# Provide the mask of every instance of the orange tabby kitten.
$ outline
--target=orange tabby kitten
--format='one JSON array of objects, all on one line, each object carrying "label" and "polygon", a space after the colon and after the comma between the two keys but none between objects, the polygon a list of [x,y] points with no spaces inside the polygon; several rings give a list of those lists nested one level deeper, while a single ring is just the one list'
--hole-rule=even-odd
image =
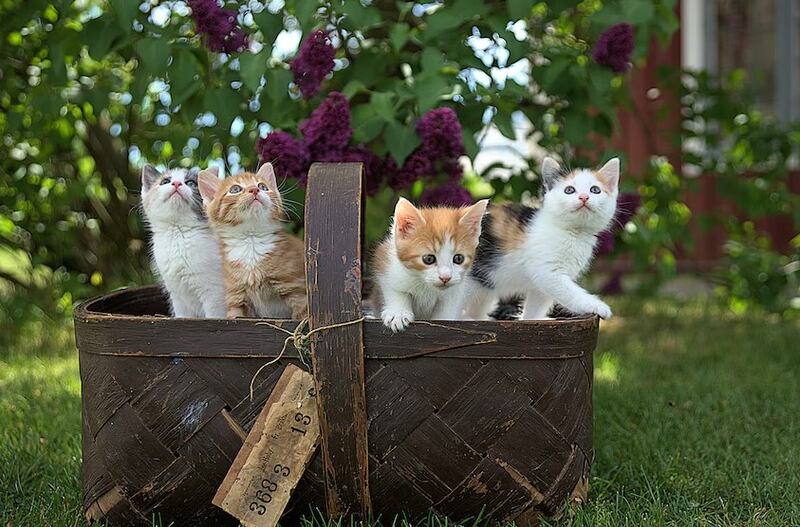
[{"label": "orange tabby kitten", "polygon": [[396,205],[391,234],[377,248],[373,260],[376,294],[381,307],[381,314],[384,324],[395,332],[406,328],[415,318],[452,320],[462,318],[464,283],[471,267],[480,235],[482,220],[488,201],[483,200],[469,207],[457,208],[439,207],[418,209],[403,197]]},{"label": "orange tabby kitten", "polygon": [[284,212],[272,165],[267,162],[255,174],[247,172],[221,180],[216,169],[208,169],[200,172],[198,179],[210,224],[218,239],[223,257],[223,272],[227,317],[306,318],[308,309],[306,292],[303,242],[283,230]]}]

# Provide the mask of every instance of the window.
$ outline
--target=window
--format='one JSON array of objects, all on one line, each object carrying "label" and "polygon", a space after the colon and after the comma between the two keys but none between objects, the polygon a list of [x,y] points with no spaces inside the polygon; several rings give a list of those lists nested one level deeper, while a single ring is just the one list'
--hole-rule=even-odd
[{"label": "window", "polygon": [[800,4],[800,0],[683,0],[681,8],[683,59],[683,66],[692,69],[705,69],[724,76],[737,69],[744,69],[747,73],[746,82],[760,109],[785,121],[800,120]]}]

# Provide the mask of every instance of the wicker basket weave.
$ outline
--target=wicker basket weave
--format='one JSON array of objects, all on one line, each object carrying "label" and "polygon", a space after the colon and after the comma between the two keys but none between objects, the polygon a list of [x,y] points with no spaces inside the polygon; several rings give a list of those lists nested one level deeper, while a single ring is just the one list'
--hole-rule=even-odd
[{"label": "wicker basket weave", "polygon": [[[499,521],[516,519],[519,525],[535,522],[540,513],[553,514],[569,499],[585,501],[592,453],[591,432],[592,355],[598,332],[598,319],[588,318],[527,322],[445,322],[413,324],[406,332],[392,335],[377,321],[367,320],[357,326],[362,333],[368,458],[358,464],[369,476],[363,494],[374,515],[423,515],[432,510],[458,520],[479,515]],[[256,379],[254,401],[249,398],[249,385],[257,369],[280,352],[286,335],[252,320],[168,319],[166,299],[156,286],[120,291],[82,304],[75,309],[76,336],[80,355],[83,413],[83,498],[87,518],[115,525],[150,525],[154,514],[177,525],[219,525],[237,523],[210,502],[286,363],[302,365],[297,350],[289,349],[280,361],[266,368]],[[318,453],[295,492],[290,516],[315,506],[331,508],[331,471],[324,459],[338,467],[336,454],[350,446],[324,433],[326,453]],[[315,167],[316,177],[333,177],[326,166]],[[346,470],[335,484],[349,492]],[[347,433],[359,433],[353,423],[339,423]],[[338,387],[358,400],[358,391],[347,385]],[[291,332],[298,321],[276,321]],[[335,335],[323,334],[318,341],[333,340]],[[325,254],[325,242],[314,249]]]}]

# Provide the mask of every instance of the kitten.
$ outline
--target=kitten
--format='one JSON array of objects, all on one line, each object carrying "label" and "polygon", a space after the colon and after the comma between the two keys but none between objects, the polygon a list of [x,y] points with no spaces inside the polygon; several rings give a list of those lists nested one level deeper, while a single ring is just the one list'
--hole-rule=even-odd
[{"label": "kitten", "polygon": [[608,320],[612,315],[610,307],[597,297],[588,293],[574,281],[589,268],[598,234],[610,225],[616,209],[620,163],[616,157],[596,171],[580,169],[565,173],[554,160],[548,157],[543,160],[542,175],[545,191],[541,209],[535,209],[518,204],[492,206],[484,221],[483,232],[469,280],[467,318],[486,319],[497,299],[520,294],[525,296],[523,319],[545,318],[555,301],[573,313],[594,313]]},{"label": "kitten", "polygon": [[481,221],[489,200],[483,200],[469,207],[461,208],[436,207],[418,209],[404,198],[400,198],[396,206],[391,233],[377,248],[373,260],[375,272],[375,289],[384,324],[395,332],[405,329],[415,318],[428,319],[459,319],[463,306],[464,281],[471,266],[481,231]]},{"label": "kitten", "polygon": [[152,233],[152,251],[154,266],[169,296],[172,314],[176,317],[202,317],[223,318],[225,314],[224,289],[222,283],[222,262],[218,244],[207,222],[198,188],[196,172],[183,169],[176,169],[161,173],[151,165],[145,165],[141,174],[142,187],[141,192],[144,217]]},{"label": "kitten", "polygon": [[306,290],[303,242],[283,230],[284,210],[272,165],[267,162],[255,174],[246,172],[223,180],[219,179],[214,169],[201,171],[199,177],[200,191],[205,202],[210,223],[220,243],[224,260],[223,271],[227,317],[232,318],[238,317],[287,318],[304,319],[308,314]]}]

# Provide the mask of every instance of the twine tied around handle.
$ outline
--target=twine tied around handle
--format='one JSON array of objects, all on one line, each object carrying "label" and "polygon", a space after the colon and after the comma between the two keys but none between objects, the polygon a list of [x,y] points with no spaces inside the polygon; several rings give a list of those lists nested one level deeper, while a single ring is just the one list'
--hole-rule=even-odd
[{"label": "twine tied around handle", "polygon": [[255,325],[265,325],[288,335],[284,341],[282,348],[277,357],[264,364],[256,371],[251,380],[249,388],[250,400],[252,401],[254,397],[254,385],[257,378],[264,368],[273,364],[281,359],[285,352],[290,342],[292,342],[300,357],[301,362],[308,367],[309,363],[305,361],[310,355],[310,348],[308,344],[310,337],[315,334],[324,330],[333,329],[360,323],[367,318],[363,316],[359,318],[344,322],[328,325],[318,327],[306,333],[302,332],[308,326],[309,318],[302,319],[293,332],[284,328],[266,321],[257,322]]}]

